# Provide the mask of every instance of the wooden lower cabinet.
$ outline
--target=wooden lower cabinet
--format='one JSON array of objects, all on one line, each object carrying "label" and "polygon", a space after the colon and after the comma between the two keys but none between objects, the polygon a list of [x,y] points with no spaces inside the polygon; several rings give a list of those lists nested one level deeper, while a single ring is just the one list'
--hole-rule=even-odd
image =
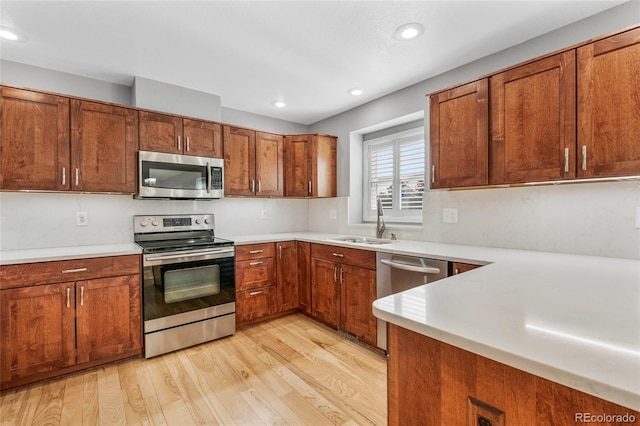
[{"label": "wooden lower cabinet", "polygon": [[277,311],[282,312],[299,308],[298,287],[298,277],[297,246],[296,241],[276,242],[277,252],[277,261],[276,265],[277,275]]},{"label": "wooden lower cabinet", "polygon": [[[3,266],[0,275],[0,344],[2,351],[0,358],[0,387],[4,389],[111,361],[142,354],[142,333],[140,265],[140,255],[100,258]],[[75,273],[87,279],[75,281],[68,281]],[[121,273],[111,271],[113,266],[119,264]],[[65,268],[80,265],[84,267]]]},{"label": "wooden lower cabinet", "polygon": [[275,243],[263,243],[259,244],[236,246],[236,323],[238,327],[254,323],[275,313],[277,308],[276,290]]},{"label": "wooden lower cabinet", "polygon": [[339,328],[353,334],[363,341],[372,344],[376,344],[377,322],[372,312],[372,304],[376,297],[376,280],[375,251],[362,250],[317,244],[311,244],[311,316],[334,328]]},{"label": "wooden lower cabinet", "polygon": [[453,262],[452,265],[452,269],[451,271],[452,275],[457,275],[480,267],[480,265],[477,265],[459,262]]},{"label": "wooden lower cabinet", "polygon": [[[456,425],[475,426],[479,424],[479,415],[491,421],[491,425],[531,425],[566,426],[578,424],[577,413],[634,415],[637,422],[640,417],[640,413],[483,357],[389,323],[388,396],[388,425],[419,425],[423,426]],[[484,404],[480,406],[473,404],[474,400]],[[496,410],[487,409],[486,404]],[[615,423],[597,423],[601,425]]]},{"label": "wooden lower cabinet", "polygon": [[259,320],[269,316],[275,313],[276,301],[275,287],[272,285],[258,289],[239,292],[236,293],[236,322],[238,326],[254,323]]},{"label": "wooden lower cabinet", "polygon": [[297,260],[298,282],[298,293],[299,309],[305,314],[311,314],[311,244],[307,242],[297,241]]}]

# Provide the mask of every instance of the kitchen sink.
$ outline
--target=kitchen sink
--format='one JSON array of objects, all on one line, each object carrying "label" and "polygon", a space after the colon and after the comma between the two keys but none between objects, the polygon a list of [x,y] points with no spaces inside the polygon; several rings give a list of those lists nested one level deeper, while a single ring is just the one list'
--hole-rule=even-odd
[{"label": "kitchen sink", "polygon": [[366,237],[354,236],[348,236],[344,237],[331,238],[331,240],[351,243],[364,244],[390,244],[395,242],[396,240],[381,238]]}]

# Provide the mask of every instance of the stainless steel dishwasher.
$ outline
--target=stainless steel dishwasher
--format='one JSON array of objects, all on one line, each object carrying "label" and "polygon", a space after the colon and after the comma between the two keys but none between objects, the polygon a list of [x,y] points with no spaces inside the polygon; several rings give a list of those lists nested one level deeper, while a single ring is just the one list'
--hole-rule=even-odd
[{"label": "stainless steel dishwasher", "polygon": [[[448,273],[449,265],[447,261],[438,260],[413,256],[409,256],[378,252],[377,256],[377,298],[383,297],[436,281],[447,277]],[[387,349],[387,322],[379,319],[377,321],[377,346],[386,351]]]}]

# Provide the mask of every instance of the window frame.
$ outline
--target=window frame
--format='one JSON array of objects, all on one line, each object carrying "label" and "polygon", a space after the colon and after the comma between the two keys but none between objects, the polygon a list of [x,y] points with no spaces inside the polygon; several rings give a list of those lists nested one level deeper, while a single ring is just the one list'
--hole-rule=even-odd
[{"label": "window frame", "polygon": [[421,209],[412,209],[400,210],[400,199],[397,195],[395,188],[400,188],[400,184],[399,163],[400,163],[399,148],[403,143],[416,142],[406,139],[413,139],[418,138],[423,142],[424,149],[423,181],[425,185],[424,191],[429,190],[426,186],[426,158],[427,154],[424,127],[420,127],[406,130],[369,140],[363,141],[363,153],[362,157],[363,177],[362,194],[363,198],[362,209],[362,217],[363,223],[377,222],[377,210],[371,208],[371,152],[372,148],[381,148],[387,146],[393,146],[393,165],[394,169],[392,181],[393,193],[392,203],[393,209],[384,209],[384,218],[386,223],[396,223],[421,225],[423,221],[424,204]]}]

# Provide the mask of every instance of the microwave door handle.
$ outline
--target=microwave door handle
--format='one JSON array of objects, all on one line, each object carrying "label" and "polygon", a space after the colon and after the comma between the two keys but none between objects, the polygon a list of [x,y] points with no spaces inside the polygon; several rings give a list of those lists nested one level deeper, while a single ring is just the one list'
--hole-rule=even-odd
[{"label": "microwave door handle", "polygon": [[206,191],[208,194],[211,193],[211,184],[212,186],[211,179],[212,181],[211,173],[211,169],[210,164],[208,161],[206,164],[206,180],[207,178],[206,185]]}]

